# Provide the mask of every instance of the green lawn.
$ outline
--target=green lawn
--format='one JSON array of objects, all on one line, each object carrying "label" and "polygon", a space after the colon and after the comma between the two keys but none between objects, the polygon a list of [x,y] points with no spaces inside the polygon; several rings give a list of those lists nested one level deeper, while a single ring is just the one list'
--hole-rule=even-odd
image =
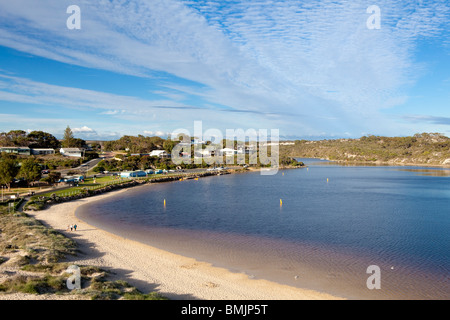
[{"label": "green lawn", "polygon": [[47,193],[40,195],[45,197],[49,197],[53,194],[60,197],[68,196],[72,196],[81,193],[83,189],[94,190],[99,189],[105,187],[109,185],[118,184],[135,180],[142,180],[156,178],[161,177],[161,178],[169,176],[180,176],[180,178],[186,174],[174,173],[169,173],[167,174],[158,174],[148,175],[147,177],[133,178],[129,179],[125,178],[121,178],[116,176],[109,176],[99,177],[95,179],[92,177],[87,178],[83,183],[81,183],[76,187],[72,187],[59,190],[56,189]]},{"label": "green lawn", "polygon": [[95,178],[88,178],[82,183],[81,183],[76,187],[64,188],[66,189],[51,191],[41,195],[45,197],[49,197],[53,194],[56,194],[56,196],[70,196],[78,194],[84,189],[93,190],[99,189],[105,187],[109,185],[118,184],[129,180],[111,176],[107,176],[103,177]]}]

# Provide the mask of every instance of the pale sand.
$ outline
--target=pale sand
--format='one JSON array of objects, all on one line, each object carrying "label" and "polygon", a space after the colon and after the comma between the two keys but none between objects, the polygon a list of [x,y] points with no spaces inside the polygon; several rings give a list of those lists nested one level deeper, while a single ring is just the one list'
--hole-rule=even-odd
[{"label": "pale sand", "polygon": [[[143,292],[156,291],[170,299],[237,300],[326,300],[339,298],[325,293],[291,287],[260,279],[250,279],[244,274],[234,273],[222,268],[215,267],[209,264],[158,249],[138,242],[123,238],[90,225],[79,219],[75,216],[75,211],[78,206],[105,198],[127,190],[120,190],[97,196],[55,205],[45,210],[37,212],[26,212],[45,224],[61,232],[76,241],[81,252],[75,257],[68,257],[70,262],[79,265],[94,265],[113,272],[113,279],[123,279]],[[67,225],[75,223],[79,226],[75,232],[66,231]]]}]

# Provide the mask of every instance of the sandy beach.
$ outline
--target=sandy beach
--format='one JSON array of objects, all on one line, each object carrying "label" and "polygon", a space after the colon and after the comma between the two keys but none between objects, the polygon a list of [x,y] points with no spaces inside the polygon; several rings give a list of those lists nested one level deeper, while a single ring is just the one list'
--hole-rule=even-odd
[{"label": "sandy beach", "polygon": [[[91,265],[100,267],[110,271],[114,280],[119,279],[125,280],[143,292],[156,291],[173,300],[199,299],[206,300],[324,300],[340,298],[325,293],[291,287],[260,279],[249,279],[247,275],[228,271],[194,259],[170,253],[138,242],[123,238],[90,225],[79,219],[74,215],[78,206],[107,197],[112,197],[119,192],[127,191],[121,190],[97,196],[54,205],[45,210],[36,212],[26,212],[45,224],[61,232],[76,241],[80,252],[76,257],[68,257],[68,261],[77,265]],[[67,231],[67,225],[76,223],[78,227],[76,231]],[[53,297],[45,296],[45,300]]]}]

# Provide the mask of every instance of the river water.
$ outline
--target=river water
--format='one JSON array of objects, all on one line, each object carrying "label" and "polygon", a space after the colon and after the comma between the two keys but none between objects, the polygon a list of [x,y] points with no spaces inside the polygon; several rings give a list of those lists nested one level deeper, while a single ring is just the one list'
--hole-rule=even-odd
[{"label": "river water", "polygon": [[[80,207],[77,211],[78,216],[89,223],[120,235],[169,251],[198,259],[233,271],[246,273],[250,278],[262,278],[293,286],[326,292],[350,299],[449,299],[450,241],[450,178],[448,170],[411,167],[364,166],[344,166],[324,161],[303,159],[308,166],[300,169],[280,170],[276,175],[268,176],[252,173],[216,176],[192,180],[151,184],[131,189],[115,196]],[[370,283],[380,283],[380,289],[369,289],[366,282],[370,276]],[[373,274],[369,266],[379,266],[379,272]]]}]

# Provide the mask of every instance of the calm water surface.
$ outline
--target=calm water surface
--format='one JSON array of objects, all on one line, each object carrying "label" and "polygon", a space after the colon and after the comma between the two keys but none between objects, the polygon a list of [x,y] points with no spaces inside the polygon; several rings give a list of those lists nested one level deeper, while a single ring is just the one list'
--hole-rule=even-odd
[{"label": "calm water surface", "polygon": [[[257,173],[227,175],[177,182],[154,184],[128,190],[114,197],[83,206],[76,214],[90,223],[126,237],[236,271],[246,273],[252,278],[263,278],[298,287],[316,289],[352,299],[449,299],[450,241],[450,177],[445,174],[424,174],[423,168],[391,167],[341,166],[322,161],[304,161],[308,162],[308,168],[284,170],[273,176],[263,176]],[[369,290],[366,285],[368,265],[378,265],[381,271],[381,290]]]}]

